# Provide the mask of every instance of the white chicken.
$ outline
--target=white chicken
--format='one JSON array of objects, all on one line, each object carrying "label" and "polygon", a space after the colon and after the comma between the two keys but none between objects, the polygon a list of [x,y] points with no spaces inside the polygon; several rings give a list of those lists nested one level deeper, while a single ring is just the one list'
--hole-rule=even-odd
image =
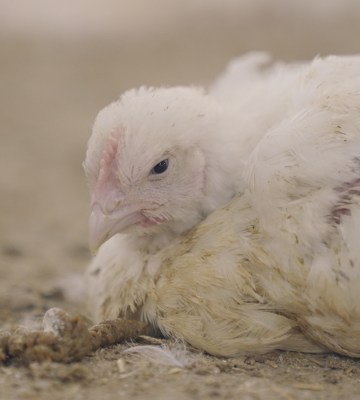
[{"label": "white chicken", "polygon": [[214,86],[208,95],[191,88],[145,89],[130,92],[101,112],[96,121],[84,164],[92,195],[92,210],[90,218],[90,235],[93,248],[105,241],[90,266],[88,274],[91,307],[95,320],[122,316],[146,320],[165,335],[176,337],[212,354],[226,356],[280,349],[316,352],[329,350],[360,358],[360,248],[357,243],[360,230],[360,57],[330,57],[303,64],[264,66],[267,61],[260,53],[239,60]]}]

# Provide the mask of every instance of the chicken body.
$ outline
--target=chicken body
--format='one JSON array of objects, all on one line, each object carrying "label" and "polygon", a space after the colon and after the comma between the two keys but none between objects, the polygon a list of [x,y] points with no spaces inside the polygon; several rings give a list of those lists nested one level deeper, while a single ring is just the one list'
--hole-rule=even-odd
[{"label": "chicken body", "polygon": [[[250,57],[238,61],[240,75],[233,69],[220,79],[209,96],[214,99],[215,109],[221,110],[207,127],[214,127],[213,140],[206,151],[198,143],[189,147],[203,153],[205,160],[215,154],[210,149],[225,131],[232,140],[231,157],[221,154],[226,148],[219,148],[218,168],[226,172],[209,186],[215,191],[198,190],[200,181],[195,184],[188,203],[183,203],[186,223],[176,230],[181,214],[151,227],[126,225],[121,235],[110,229],[112,237],[101,246],[88,271],[91,305],[95,319],[123,316],[144,319],[166,335],[179,338],[212,354],[226,356],[280,349],[316,352],[329,350],[356,357],[360,357],[360,248],[357,244],[360,228],[360,57],[329,57],[306,64],[273,66],[264,70],[259,67],[264,61]],[[101,180],[101,168],[112,163],[118,153],[118,137],[107,143],[113,127],[101,136],[95,127],[89,147],[85,164],[93,193],[93,205],[100,204],[113,187],[112,177]],[[192,203],[199,205],[195,214],[191,214]],[[222,185],[229,189],[217,197],[213,193],[222,192]],[[116,176],[121,175],[120,166],[116,163]],[[130,168],[135,161],[128,159],[125,164]],[[185,133],[189,119],[182,125]],[[119,118],[115,107],[113,119]],[[231,170],[239,173],[228,176]]]}]

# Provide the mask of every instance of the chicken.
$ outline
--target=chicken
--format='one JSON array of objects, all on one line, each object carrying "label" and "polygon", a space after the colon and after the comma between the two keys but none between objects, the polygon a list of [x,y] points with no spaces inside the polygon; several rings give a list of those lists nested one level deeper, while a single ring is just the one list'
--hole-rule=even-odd
[{"label": "chicken", "polygon": [[[128,91],[118,100],[103,109],[96,118],[88,146],[84,167],[91,193],[90,246],[94,251],[114,233],[124,232],[149,252],[156,251],[193,227],[215,209],[229,201],[236,193],[244,190],[244,182],[241,176],[245,160],[265,131],[276,119],[272,110],[260,113],[256,108],[250,111],[247,105],[250,89],[237,78],[237,100],[243,110],[232,106],[221,98],[224,93],[218,87],[224,88],[229,82],[217,84],[207,94],[203,89],[191,87],[159,88],[143,88]],[[258,74],[267,57],[264,53],[252,53],[241,58],[238,62],[246,71]],[[253,97],[260,101],[264,94],[253,87]]]},{"label": "chicken", "polygon": [[329,57],[302,64],[262,66],[264,59],[252,55],[239,60],[236,69],[250,78],[246,81],[232,68],[216,83],[208,94],[184,88],[132,91],[99,114],[90,140],[85,163],[85,168],[92,194],[92,212],[90,218],[90,235],[94,248],[103,242],[89,268],[88,276],[91,307],[95,320],[120,316],[142,319],[167,336],[178,338],[211,354],[223,356],[258,353],[277,349],[313,352],[333,351],[360,358],[360,249],[356,241],[360,233],[360,57]]}]

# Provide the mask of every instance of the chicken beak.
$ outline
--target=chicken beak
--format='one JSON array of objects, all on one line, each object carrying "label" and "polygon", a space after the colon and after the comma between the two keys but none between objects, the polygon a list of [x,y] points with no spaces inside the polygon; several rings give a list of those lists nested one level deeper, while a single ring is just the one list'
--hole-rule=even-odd
[{"label": "chicken beak", "polygon": [[102,244],[116,234],[119,233],[128,227],[139,222],[140,218],[139,212],[130,209],[130,207],[120,207],[108,214],[104,212],[98,203],[92,204],[89,222],[89,245],[91,253],[95,255]]}]

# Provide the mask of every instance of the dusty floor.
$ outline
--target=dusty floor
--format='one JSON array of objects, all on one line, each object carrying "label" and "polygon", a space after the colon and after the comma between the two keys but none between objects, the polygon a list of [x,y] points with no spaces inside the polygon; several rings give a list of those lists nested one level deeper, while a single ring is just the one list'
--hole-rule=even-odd
[{"label": "dusty floor", "polygon": [[[318,53],[336,52],[341,53],[358,52],[360,48],[355,39],[360,37],[360,24],[341,21],[322,30],[308,25],[305,33],[302,25],[280,26],[277,21],[271,24],[263,23],[260,31],[250,22],[238,26],[214,19],[199,25],[190,24],[188,29],[146,39],[101,40],[64,42],[43,38],[3,37],[0,42],[0,245],[0,314],[1,328],[8,328],[17,324],[35,326],[48,307],[59,306],[71,311],[81,310],[82,293],[79,281],[89,259],[87,247],[87,191],[82,172],[81,164],[92,121],[98,109],[113,99],[124,89],[142,84],[178,84],[205,83],[212,79],[230,57],[251,49],[268,49],[277,57],[289,59],[311,57]],[[234,399],[360,399],[360,361],[330,355],[318,356],[278,352],[261,356],[226,360],[198,354],[189,355],[191,363],[184,368],[159,366],[154,367],[148,361],[132,362],[130,357],[122,354],[125,345],[102,350],[80,362],[68,365],[52,364],[24,366],[13,364],[0,366],[0,399],[132,399],[206,399],[215,398]]]}]

